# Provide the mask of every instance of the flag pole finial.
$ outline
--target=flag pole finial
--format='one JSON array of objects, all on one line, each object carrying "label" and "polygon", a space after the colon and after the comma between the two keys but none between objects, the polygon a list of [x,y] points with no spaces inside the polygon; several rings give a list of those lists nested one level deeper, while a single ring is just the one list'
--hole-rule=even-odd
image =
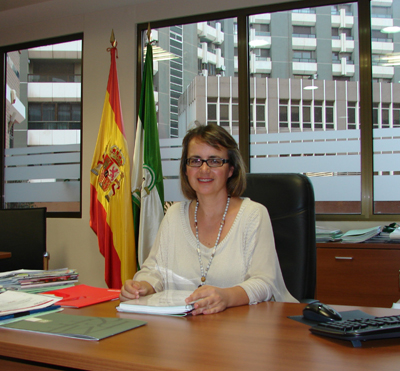
[{"label": "flag pole finial", "polygon": [[109,52],[111,52],[111,50],[115,50],[116,56],[117,59],[118,57],[118,52],[117,45],[117,41],[116,41],[113,29],[112,28],[110,40],[111,45],[112,46],[106,49]]},{"label": "flag pole finial", "polygon": [[116,42],[114,33],[113,28],[111,32],[110,42],[112,47],[115,47],[116,46]]},{"label": "flag pole finial", "polygon": [[151,43],[151,30],[150,23],[148,23],[147,37],[148,43]]}]

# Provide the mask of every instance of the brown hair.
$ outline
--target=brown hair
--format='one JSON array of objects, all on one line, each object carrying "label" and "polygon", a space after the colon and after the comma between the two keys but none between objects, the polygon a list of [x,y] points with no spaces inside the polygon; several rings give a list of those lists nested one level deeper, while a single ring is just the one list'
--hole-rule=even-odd
[{"label": "brown hair", "polygon": [[186,163],[188,152],[188,147],[191,140],[195,138],[217,149],[226,148],[228,152],[229,166],[232,166],[234,170],[232,175],[227,181],[227,193],[233,197],[240,197],[246,188],[246,174],[245,165],[235,140],[225,129],[215,124],[209,124],[198,126],[188,131],[183,140],[182,145],[182,155],[180,165],[180,175],[181,189],[183,194],[187,199],[192,200],[197,198],[196,193],[190,185],[186,173]]}]

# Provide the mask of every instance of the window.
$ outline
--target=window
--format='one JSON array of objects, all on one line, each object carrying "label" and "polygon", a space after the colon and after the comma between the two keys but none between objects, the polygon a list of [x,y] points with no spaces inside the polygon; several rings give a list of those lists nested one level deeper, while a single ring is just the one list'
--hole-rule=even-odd
[{"label": "window", "polygon": [[2,48],[1,52],[7,62],[5,81],[6,108],[4,112],[2,136],[6,145],[2,149],[4,176],[1,183],[4,196],[3,208],[46,207],[48,217],[81,217],[81,127],[82,35],[73,35],[66,37],[44,41],[22,47],[18,45]]},{"label": "window", "polygon": [[292,100],[291,103],[291,127],[292,131],[300,131],[300,104],[299,100]]},{"label": "window", "polygon": [[372,18],[378,17],[383,18],[391,18],[392,12],[392,11],[391,7],[385,6],[371,6],[371,12]]},{"label": "window", "polygon": [[281,99],[279,103],[279,130],[280,132],[287,131],[289,126],[288,123],[288,110],[289,112],[288,104],[288,100],[285,100]]},{"label": "window", "polygon": [[[265,83],[256,77],[259,71],[250,71],[254,80],[250,94],[266,94],[268,110],[266,117],[267,133],[258,140],[256,132],[250,139],[250,172],[270,172],[292,171],[301,172],[309,176],[314,188],[317,214],[356,214],[361,212],[360,140],[359,132],[355,130],[360,128],[358,110],[360,106],[359,66],[353,62],[360,59],[352,36],[358,34],[357,17],[350,16],[357,13],[357,3],[338,5],[337,13],[332,14],[330,5],[309,8],[310,13],[287,11],[271,13],[270,29],[271,45],[269,49],[272,65],[270,76]],[[262,18],[260,14],[252,14],[250,19]],[[292,35],[292,43],[285,43],[284,39],[289,39]],[[273,26],[281,25],[275,34]],[[343,188],[335,186],[343,183]],[[305,40],[294,40],[299,37]],[[274,113],[278,109],[278,116]],[[349,18],[344,22],[345,16]]]},{"label": "window", "polygon": [[306,37],[310,36],[315,35],[315,31],[313,27],[307,26],[293,26],[293,36],[302,37]]},{"label": "window", "polygon": [[311,130],[312,126],[311,125],[311,101],[307,100],[304,100],[302,106],[303,124],[303,129],[306,130]]},{"label": "window", "polygon": [[268,24],[254,24],[250,27],[255,29],[255,32],[257,36],[260,35],[268,35],[270,30],[270,25]]},{"label": "window", "polygon": [[382,33],[381,30],[371,30],[371,36],[373,41],[389,41],[389,34],[385,33]]},{"label": "window", "polygon": [[393,118],[393,127],[396,128],[400,128],[400,104],[398,103],[393,103],[393,114],[392,112]]},{"label": "window", "polygon": [[237,98],[235,99],[236,98],[232,99],[232,133],[235,137],[236,136],[238,135],[239,125],[239,113],[238,100]]},{"label": "window", "polygon": [[333,7],[336,8],[337,12],[340,12],[342,10],[344,11],[346,15],[352,15],[358,13],[353,11],[352,6],[351,4],[340,4]]},{"label": "window", "polygon": [[[375,27],[371,31],[371,46],[373,57],[372,75],[373,85],[373,160],[373,214],[400,214],[400,197],[397,191],[399,185],[400,175],[396,161],[399,151],[397,141],[400,135],[399,118],[399,109],[400,105],[399,94],[399,80],[400,66],[398,59],[398,34],[391,30],[387,33],[385,29]],[[399,4],[394,1],[387,4],[371,5],[371,23],[384,22],[389,22],[396,27],[400,26],[400,19],[396,16]]]},{"label": "window", "polygon": [[314,124],[315,122],[314,128],[317,129],[323,129],[323,106],[323,102],[321,101],[315,101],[314,104]]},{"label": "window", "polygon": [[81,104],[73,102],[67,103],[37,103],[33,102],[28,104],[28,130],[67,130],[71,129],[81,130]]},{"label": "window", "polygon": [[230,103],[229,105],[230,99],[228,98],[220,98],[220,126],[226,127],[225,128],[229,131],[231,131],[230,124]]},{"label": "window", "polygon": [[350,39],[352,36],[352,29],[346,28],[342,28],[341,30],[340,28],[340,33],[345,35],[347,39]]},{"label": "window", "polygon": [[[399,173],[393,166],[387,166],[383,156],[399,153],[394,140],[400,135],[390,130],[400,129],[400,90],[397,82],[400,75],[397,65],[389,66],[387,58],[391,50],[400,50],[400,44],[394,35],[381,32],[384,24],[398,25],[398,3],[392,2],[379,4],[379,11],[372,11],[372,18],[389,18],[381,20],[364,19],[364,13],[358,9],[358,2],[332,5],[327,0],[322,0],[318,6],[288,10],[286,5],[276,4],[269,6],[230,11],[228,15],[237,14],[238,18],[223,18],[213,23],[213,30],[205,28],[210,16],[206,14],[198,16],[197,23],[182,26],[183,53],[182,92],[179,98],[178,137],[183,136],[189,126],[200,123],[215,122],[229,129],[236,138],[251,172],[265,172],[296,171],[308,175],[315,190],[317,220],[383,220],[379,214],[400,214],[399,198],[394,196],[387,202],[388,186],[395,190]],[[185,39],[198,41],[197,53],[190,54]],[[365,46],[371,41],[373,61],[365,54],[371,50]],[[198,80],[191,84],[196,71],[191,71],[190,66],[197,67]],[[147,24],[138,25],[138,32],[146,32]],[[160,118],[159,127],[167,124]],[[374,166],[370,156],[374,156]]]},{"label": "window", "polygon": [[209,98],[208,101],[207,108],[208,114],[207,119],[208,121],[213,123],[217,123],[217,99]]},{"label": "window", "polygon": [[270,56],[270,50],[268,49],[263,49],[257,48],[259,49],[253,49],[253,51],[256,56],[256,60],[267,60]]},{"label": "window", "polygon": [[356,102],[348,102],[347,107],[347,128],[350,129],[357,129],[356,118]]},{"label": "window", "polygon": [[334,121],[335,123],[334,116],[334,102],[332,101],[326,101],[325,110],[325,116],[326,126],[326,130],[333,129],[334,129]]},{"label": "window", "polygon": [[315,53],[312,51],[300,51],[294,50],[293,53],[293,61],[307,62],[311,62],[315,61]]}]

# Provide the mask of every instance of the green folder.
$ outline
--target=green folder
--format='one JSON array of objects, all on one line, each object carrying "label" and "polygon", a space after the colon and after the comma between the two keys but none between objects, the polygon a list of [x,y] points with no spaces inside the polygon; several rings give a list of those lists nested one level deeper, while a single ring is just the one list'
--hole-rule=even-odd
[{"label": "green folder", "polygon": [[3,328],[8,328],[12,329],[32,332],[49,334],[80,339],[91,340],[100,340],[107,337],[127,331],[146,324],[144,321],[129,319],[102,317],[97,317],[74,315],[70,315],[62,313],[54,313],[37,317],[33,317],[0,326]]}]

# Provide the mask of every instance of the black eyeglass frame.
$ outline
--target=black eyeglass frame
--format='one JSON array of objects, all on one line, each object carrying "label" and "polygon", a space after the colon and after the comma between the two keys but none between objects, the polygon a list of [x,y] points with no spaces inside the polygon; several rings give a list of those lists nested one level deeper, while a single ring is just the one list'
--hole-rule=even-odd
[{"label": "black eyeglass frame", "polygon": [[[215,158],[210,158],[205,160],[200,158],[195,158],[191,157],[186,159],[186,165],[190,167],[198,167],[200,168],[203,164],[204,163],[206,163],[208,167],[212,168],[221,167],[226,163],[229,163],[229,159]],[[196,160],[200,162],[202,163],[199,166],[190,165],[190,160]],[[217,165],[213,164],[215,166],[213,166],[208,163],[216,160],[220,160],[222,161],[221,165]]]}]

